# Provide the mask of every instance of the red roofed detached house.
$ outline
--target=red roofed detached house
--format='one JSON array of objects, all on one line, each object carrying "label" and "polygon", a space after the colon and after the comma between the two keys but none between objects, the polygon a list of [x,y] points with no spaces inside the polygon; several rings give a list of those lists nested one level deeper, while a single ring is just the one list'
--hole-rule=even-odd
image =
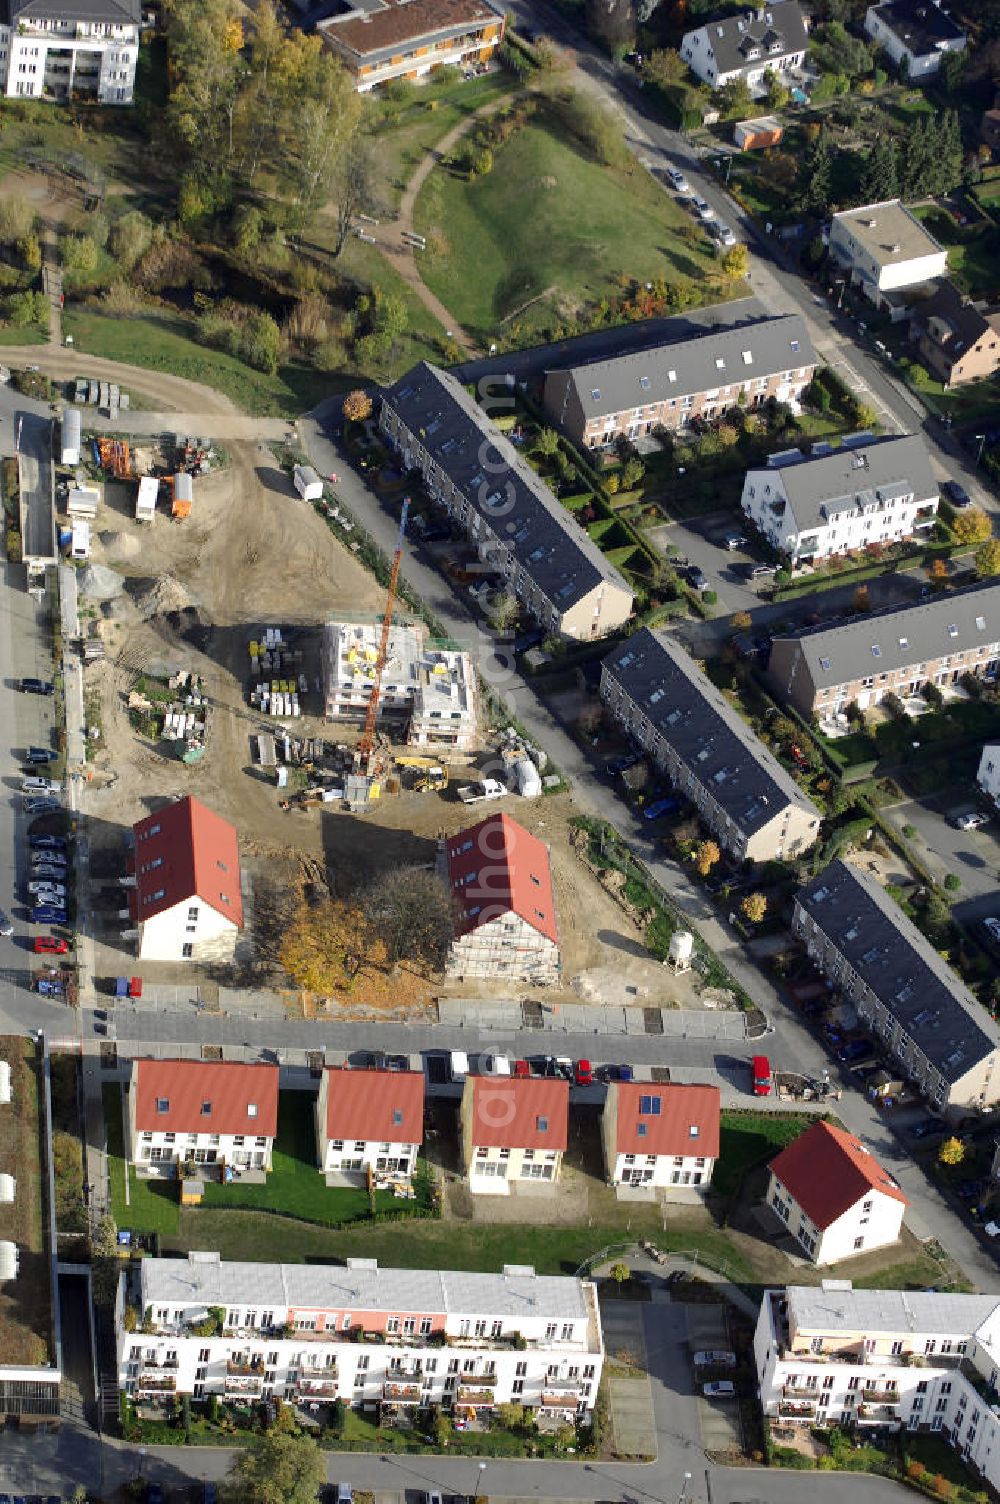
[{"label": "red roofed detached house", "polygon": [[602,1121],[602,1133],[607,1180],[615,1186],[630,1189],[642,1188],[664,1193],[662,1200],[696,1202],[709,1188],[719,1150],[721,1097],[719,1087],[707,1085],[666,1085],[632,1082],[612,1082],[608,1088]]},{"label": "red roofed detached house", "polygon": [[355,1183],[366,1181],[370,1170],[376,1185],[411,1178],[423,1139],[424,1079],[423,1072],[325,1068],[315,1108],[319,1169],[327,1176],[347,1178]]},{"label": "red roofed detached house", "polygon": [[134,1062],[128,1104],[132,1161],[140,1173],[155,1175],[165,1170],[171,1175],[182,1162],[195,1162],[203,1179],[209,1166],[230,1166],[249,1171],[267,1172],[271,1168],[273,1144],[277,1129],[279,1071],[276,1065],[169,1059],[139,1059]]},{"label": "red roofed detached house", "polygon": [[547,845],[503,812],[487,818],[446,840],[446,877],[456,905],[456,936],[452,943],[446,969],[451,977],[489,977],[551,986],[559,980],[559,953],[553,889]]},{"label": "red roofed detached house", "polygon": [[486,0],[346,0],[340,13],[322,19],[316,30],[351,72],[358,93],[395,79],[422,77],[441,67],[488,63],[502,42],[504,27],[504,13]]},{"label": "red roofed detached house", "polygon": [[231,960],[243,919],[239,854],[236,828],[189,795],[134,824],[134,872],[127,880],[130,913],[138,929],[138,955],[145,960]]},{"label": "red roofed detached house", "polygon": [[830,1264],[898,1241],[907,1199],[894,1179],[855,1136],[827,1122],[819,1121],[785,1148],[771,1163],[767,1201],[816,1265]]},{"label": "red roofed detached house", "polygon": [[494,1076],[466,1078],[461,1106],[462,1153],[471,1192],[506,1196],[517,1182],[552,1183],[558,1180],[568,1139],[569,1083],[563,1079]]}]

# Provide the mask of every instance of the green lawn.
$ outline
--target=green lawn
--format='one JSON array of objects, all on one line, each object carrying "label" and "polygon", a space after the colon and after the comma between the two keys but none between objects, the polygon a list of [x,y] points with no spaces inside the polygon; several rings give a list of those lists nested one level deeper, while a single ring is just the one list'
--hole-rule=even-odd
[{"label": "green lawn", "polygon": [[511,93],[513,77],[505,72],[494,72],[478,79],[453,81],[441,86],[434,84],[414,91],[414,99],[397,111],[389,101],[384,102],[384,123],[377,123],[370,136],[372,156],[385,187],[384,196],[393,207],[397,207],[405,185],[427,153],[460,121],[491,100]]},{"label": "green lawn", "polygon": [[974,1474],[965,1468],[952,1446],[935,1434],[906,1433],[903,1440],[904,1453],[907,1461],[918,1461],[924,1464],[929,1473],[944,1477],[957,1489],[974,1493],[979,1486]]},{"label": "green lawn", "polygon": [[[616,295],[622,276],[643,279],[683,277],[697,283],[697,301],[712,301],[720,296],[715,260],[706,237],[687,214],[639,168],[620,170],[597,164],[556,132],[541,111],[496,152],[493,171],[470,182],[442,167],[431,174],[416,204],[416,228],[425,235],[441,232],[445,249],[420,261],[425,280],[459,322],[485,343],[510,332],[514,324],[527,337],[551,325],[568,305],[572,309]],[[517,311],[538,298],[522,315]]]},{"label": "green lawn", "polygon": [[139,1232],[158,1232],[163,1239],[177,1234],[180,1213],[176,1182],[139,1181],[133,1168],[129,1168],[129,1199],[126,1203],[125,1187],[123,1100],[118,1084],[105,1083],[102,1089],[104,1114],[107,1132],[108,1158],[112,1214],[117,1226]]},{"label": "green lawn", "polygon": [[713,1191],[727,1197],[735,1195],[749,1171],[768,1160],[798,1137],[816,1119],[812,1114],[780,1113],[745,1111],[723,1111],[721,1115],[720,1154],[713,1177]]},{"label": "green lawn", "polygon": [[0,326],[0,346],[21,346],[40,345],[46,343],[48,338],[48,329],[35,324],[26,327]]},{"label": "green lawn", "polygon": [[993,298],[1000,290],[1000,230],[990,221],[979,222],[966,227],[959,226],[951,216],[934,204],[914,208],[915,214],[948,252],[948,274],[962,291],[972,298]]}]

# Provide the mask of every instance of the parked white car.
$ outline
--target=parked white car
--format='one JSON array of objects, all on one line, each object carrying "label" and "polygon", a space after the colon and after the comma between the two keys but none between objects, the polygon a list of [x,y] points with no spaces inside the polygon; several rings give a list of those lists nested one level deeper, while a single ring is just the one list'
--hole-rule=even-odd
[{"label": "parked white car", "polygon": [[722,1399],[735,1397],[735,1386],[733,1382],[728,1380],[717,1380],[703,1385],[703,1394],[708,1398]]},{"label": "parked white car", "polygon": [[28,888],[29,894],[36,896],[41,900],[49,902],[57,899],[61,900],[65,898],[67,891],[66,886],[47,880],[29,881]]},{"label": "parked white car", "polygon": [[697,214],[702,221],[707,223],[715,218],[715,213],[712,207],[702,197],[696,196],[692,200],[692,204]]},{"label": "parked white car", "polygon": [[676,192],[681,195],[687,195],[690,191],[690,187],[686,179],[679,169],[669,164],[665,170],[667,179]]}]

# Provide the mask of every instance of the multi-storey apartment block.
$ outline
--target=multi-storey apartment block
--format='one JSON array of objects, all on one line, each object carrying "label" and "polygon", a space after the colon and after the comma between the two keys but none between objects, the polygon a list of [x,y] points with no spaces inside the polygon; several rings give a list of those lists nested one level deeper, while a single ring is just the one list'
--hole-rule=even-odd
[{"label": "multi-storey apartment block", "polygon": [[606,1178],[612,1185],[630,1188],[644,1187],[663,1192],[664,1199],[696,1202],[708,1191],[720,1145],[720,1089],[715,1086],[692,1084],[651,1085],[637,1082],[612,1082],[608,1088],[602,1119],[602,1135]]},{"label": "multi-storey apartment block", "polygon": [[315,1109],[319,1167],[324,1175],[365,1183],[371,1177],[373,1184],[391,1184],[411,1179],[423,1139],[424,1081],[423,1072],[327,1068],[323,1071]]},{"label": "multi-storey apartment block", "polygon": [[623,625],[631,616],[633,596],[628,584],[520,454],[452,375],[423,361],[388,390],[381,405],[380,426],[408,469],[419,468],[431,497],[462,525],[489,570],[498,572],[532,616],[548,630],[575,639],[599,638]]},{"label": "multi-storey apartment block", "polygon": [[868,614],[835,626],[825,626],[793,636],[775,638],[769,658],[768,672],[778,695],[792,704],[805,716],[829,721],[854,701],[862,711],[876,705],[891,693],[904,700],[919,693],[928,681],[943,690],[966,674],[994,678],[1000,664],[1000,584],[984,584],[953,592],[914,606]]},{"label": "multi-storey apartment block", "polygon": [[[379,721],[392,727],[396,739],[415,746],[471,748],[477,744],[475,677],[469,653],[427,646],[422,626],[397,624],[391,627],[379,698]],[[327,720],[364,723],[370,699],[381,638],[381,625],[334,622],[324,627],[322,655]]]},{"label": "multi-storey apartment block", "polygon": [[467,1076],[461,1104],[462,1155],[471,1192],[480,1194],[509,1195],[518,1182],[557,1182],[568,1139],[569,1084],[565,1079]]},{"label": "multi-storey apartment block", "polygon": [[81,0],[69,7],[46,0],[10,0],[5,14],[0,10],[0,90],[10,98],[48,98],[55,101],[96,98],[100,103],[125,105],[133,103],[141,14],[139,0]]},{"label": "multi-storey apartment block", "polygon": [[837,449],[815,444],[809,457],[797,449],[769,456],[766,467],[747,470],[741,502],[744,513],[774,548],[799,565],[912,537],[920,529],[933,527],[939,499],[939,488],[922,441],[916,436],[876,439],[867,433],[845,437]]},{"label": "multi-storey apartment block", "polygon": [[318,33],[339,56],[352,75],[359,94],[398,78],[419,79],[442,67],[468,68],[470,64],[486,64],[493,58],[503,39],[504,15],[484,0],[348,0],[338,14],[324,16],[317,26]]},{"label": "multi-storey apartment block", "polygon": [[878,307],[886,306],[894,318],[903,315],[907,299],[897,296],[906,290],[945,276],[947,272],[947,252],[899,200],[895,199],[839,212],[833,215],[828,232],[829,249],[832,261],[846,272],[851,284],[858,287]]},{"label": "multi-storey apartment block", "polygon": [[860,1290],[839,1279],[819,1286],[766,1290],[755,1333],[754,1350],[763,1414],[785,1425],[893,1428],[940,1434],[995,1490],[1000,1479],[1000,1304],[996,1295]]},{"label": "multi-storey apartment block", "polygon": [[761,861],[794,856],[811,847],[818,837],[821,816],[818,809],[682,647],[662,633],[645,628],[607,655],[602,664],[601,695],[616,719],[668,775],[676,788],[696,805],[700,818],[735,859]]},{"label": "multi-storey apartment block", "polygon": [[203,1179],[213,1169],[221,1174],[226,1167],[264,1172],[271,1169],[273,1144],[277,1129],[279,1070],[277,1065],[174,1059],[138,1059],[133,1065],[128,1110],[132,1162],[140,1173],[150,1175],[175,1174],[179,1164],[194,1163]]},{"label": "multi-storey apartment block", "polygon": [[878,882],[867,871],[838,859],[796,894],[791,930],[804,944],[811,959],[834,984],[925,1098],[939,1110],[987,1109],[1000,1099],[1000,1029]]},{"label": "multi-storey apartment block", "polygon": [[861,1141],[833,1123],[818,1121],[772,1159],[766,1200],[816,1265],[830,1264],[898,1241],[907,1199],[892,1176],[887,1173]]},{"label": "multi-storey apartment block", "polygon": [[544,381],[544,406],[551,419],[581,448],[609,448],[621,439],[633,440],[657,429],[676,430],[686,428],[694,418],[711,419],[736,406],[755,408],[774,398],[797,410],[804,389],[812,378],[817,362],[802,317],[788,315],[708,330],[640,351],[565,369],[547,370]]},{"label": "multi-storey apartment block", "polygon": [[451,977],[484,977],[554,986],[560,978],[560,958],[553,886],[547,845],[503,812],[456,833],[444,843],[444,876],[451,890],[455,906],[455,936],[450,945],[446,969]]},{"label": "multi-storey apartment block", "polygon": [[754,95],[765,91],[769,73],[778,76],[802,69],[808,45],[806,18],[796,0],[779,0],[774,4],[761,6],[725,16],[685,34],[680,42],[680,56],[700,81],[714,89],[734,80],[742,79]]},{"label": "multi-storey apartment block", "polygon": [[[588,1419],[593,1409],[605,1354],[595,1285],[575,1278],[536,1275],[530,1266],[507,1266],[498,1274],[379,1268],[375,1260],[349,1258],[344,1266],[229,1263],[214,1253],[189,1253],[187,1260],[145,1258],[122,1282],[117,1306],[119,1381],[122,1391],[146,1406],[182,1395],[246,1400],[277,1397],[289,1403],[339,1400],[356,1408],[414,1411],[436,1404],[458,1417],[488,1417],[496,1405],[514,1400],[543,1418]],[[124,1317],[128,1305],[148,1320],[150,1331],[126,1331]]]}]

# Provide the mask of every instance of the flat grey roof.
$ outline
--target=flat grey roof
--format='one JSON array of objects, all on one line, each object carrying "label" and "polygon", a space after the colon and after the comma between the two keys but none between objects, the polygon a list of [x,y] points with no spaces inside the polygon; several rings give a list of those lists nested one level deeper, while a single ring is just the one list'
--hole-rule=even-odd
[{"label": "flat grey roof", "polygon": [[729,385],[736,387],[748,381],[815,364],[817,360],[801,315],[784,315],[721,328],[640,351],[572,367],[569,374],[585,420],[639,406],[695,394]]},{"label": "flat grey roof", "polygon": [[936,951],[874,877],[853,864],[837,859],[796,894],[796,902],[810,915],[848,963],[946,1081],[953,1084],[1000,1046],[1000,1029]]},{"label": "flat grey roof", "polygon": [[19,428],[18,446],[22,525],[22,555],[25,561],[55,562],[57,557],[55,522],[54,477],[51,420],[25,412],[14,420]]},{"label": "flat grey roof", "polygon": [[819,627],[778,641],[797,641],[815,687],[834,686],[975,648],[1000,644],[1000,583],[977,584],[909,607],[862,615],[840,625]]},{"label": "flat grey roof", "polygon": [[810,1330],[834,1332],[841,1329],[878,1335],[915,1333],[970,1336],[994,1311],[1000,1302],[997,1295],[937,1292],[855,1289],[830,1289],[790,1286],[786,1292],[790,1324]]},{"label": "flat grey roof", "polygon": [[747,477],[772,479],[778,471],[792,521],[799,532],[822,525],[855,510],[911,493],[918,503],[938,498],[939,492],[922,439],[915,435],[877,439],[847,438],[832,452],[818,456],[773,456],[767,467],[750,470]]},{"label": "flat grey roof", "polygon": [[186,1307],[217,1305],[243,1306],[260,1304],[311,1309],[351,1309],[397,1313],[477,1315],[483,1317],[588,1319],[584,1282],[571,1277],[430,1270],[327,1265],[227,1262],[206,1254],[192,1254],[186,1259],[143,1259],[141,1273],[144,1305],[155,1303]]},{"label": "flat grey roof", "polygon": [[796,805],[820,823],[821,813],[686,651],[663,633],[644,628],[604,658],[603,668],[638,706],[743,833],[748,836],[769,823],[788,805]]},{"label": "flat grey roof", "polygon": [[944,250],[925,227],[898,199],[836,212],[832,222],[842,224],[880,267],[890,266],[937,253]]},{"label": "flat grey roof", "polygon": [[453,376],[425,361],[413,368],[388,390],[383,400],[415,436],[464,497],[508,547],[527,574],[559,611],[566,611],[602,583],[611,583],[630,596],[633,590],[507,438],[490,421],[485,412]]},{"label": "flat grey roof", "polygon": [[882,23],[895,34],[898,39],[913,56],[923,56],[940,50],[939,43],[962,40],[965,36],[963,29],[933,0],[886,0],[886,3],[870,7]]}]

